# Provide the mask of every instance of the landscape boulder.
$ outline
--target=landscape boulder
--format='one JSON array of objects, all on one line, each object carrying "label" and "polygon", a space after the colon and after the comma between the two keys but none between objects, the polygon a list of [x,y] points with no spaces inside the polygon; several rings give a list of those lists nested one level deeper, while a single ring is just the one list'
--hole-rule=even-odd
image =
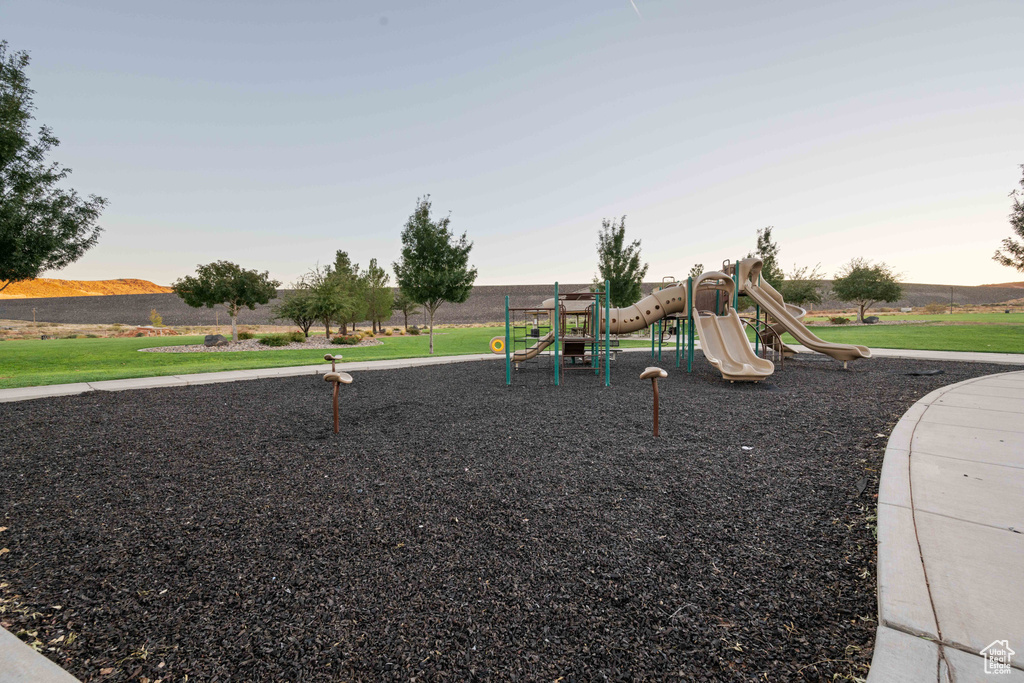
[{"label": "landscape boulder", "polygon": [[875,324],[880,322],[880,318],[877,316],[869,316],[864,318],[864,323],[869,324]]},{"label": "landscape boulder", "polygon": [[216,335],[206,335],[204,339],[204,346],[210,347],[223,346],[229,345],[229,341],[223,336],[218,334]]}]

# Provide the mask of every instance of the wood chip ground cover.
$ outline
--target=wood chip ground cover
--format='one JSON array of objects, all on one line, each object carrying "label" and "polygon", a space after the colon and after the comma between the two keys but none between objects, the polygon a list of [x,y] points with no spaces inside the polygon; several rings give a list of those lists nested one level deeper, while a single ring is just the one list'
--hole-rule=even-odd
[{"label": "wood chip ground cover", "polygon": [[[837,362],[796,359],[762,385],[728,384],[699,357],[690,376],[663,362],[671,376],[660,383],[662,439],[650,439],[651,388],[636,378],[651,359],[634,352],[615,361],[612,388],[604,388],[589,371],[566,372],[563,387],[552,387],[550,370],[523,370],[508,389],[497,361],[358,374],[342,394],[342,434],[331,433],[330,389],[318,376],[87,395],[0,405],[0,547],[0,622],[82,680],[217,681],[452,680],[832,680],[865,675],[876,626],[874,510],[879,470],[888,432],[914,400],[942,385],[1011,367],[879,359],[853,364],[846,373]],[[944,375],[909,377],[904,373],[937,366]]]}]

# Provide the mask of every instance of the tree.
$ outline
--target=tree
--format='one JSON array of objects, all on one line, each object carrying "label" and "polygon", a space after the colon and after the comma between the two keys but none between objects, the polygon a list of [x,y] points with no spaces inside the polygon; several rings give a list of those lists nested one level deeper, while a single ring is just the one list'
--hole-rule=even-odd
[{"label": "tree", "polygon": [[762,263],[761,278],[773,287],[779,290],[785,277],[784,273],[779,263],[779,246],[772,239],[773,225],[758,230],[756,252],[748,253],[746,258],[760,258]]},{"label": "tree", "polygon": [[821,282],[824,273],[820,271],[820,263],[811,268],[805,267],[799,267],[794,264],[793,269],[782,282],[780,291],[785,301],[800,306],[807,304],[818,304],[822,303]]},{"label": "tree", "polygon": [[704,267],[702,263],[697,263],[692,266],[687,276],[695,279],[701,275],[704,271]]},{"label": "tree", "polygon": [[309,316],[324,325],[326,338],[330,338],[332,321],[341,314],[344,303],[339,280],[333,276],[334,272],[331,266],[316,266],[304,276],[303,280],[309,288],[308,300]]},{"label": "tree", "polygon": [[[1024,243],[1008,237],[1002,241],[1002,251],[997,250],[992,259],[1004,266],[1011,267],[1020,272],[1024,272]],[[1024,204],[1021,200],[1024,196],[1024,191],[1015,189],[1009,195],[1013,200],[1013,207],[1009,219],[1012,229],[1016,236],[1024,239]],[[1024,190],[1024,175],[1020,182],[1022,190]],[[1023,172],[1024,165],[1020,165]]]},{"label": "tree", "polygon": [[280,304],[274,308],[274,317],[278,320],[286,320],[292,322],[300,328],[307,339],[309,335],[309,329],[320,319],[316,314],[314,303],[314,295],[311,287],[305,277],[292,284],[292,290],[285,295]]},{"label": "tree", "polygon": [[648,269],[648,264],[641,265],[641,249],[639,239],[625,246],[625,215],[618,221],[603,219],[598,242],[598,267],[601,280],[609,281],[610,293],[610,303],[617,307],[624,307],[637,302],[641,297],[641,286]]},{"label": "tree", "polygon": [[404,318],[404,329],[408,332],[408,317],[420,312],[418,305],[413,301],[404,290],[399,289],[398,294],[394,299],[393,308],[403,314]]},{"label": "tree", "polygon": [[388,284],[390,277],[384,269],[379,267],[376,259],[371,259],[369,266],[363,275],[366,286],[366,307],[367,315],[371,321],[372,329],[375,334],[381,329],[383,321],[391,318],[394,301],[394,295]]},{"label": "tree", "polygon": [[60,143],[48,127],[42,126],[35,135],[29,128],[34,107],[26,71],[30,58],[26,52],[8,53],[7,41],[0,41],[0,276],[0,292],[12,283],[37,277],[44,271],[62,268],[77,260],[98,241],[101,228],[96,224],[107,199],[93,195],[84,200],[73,190],[59,188],[58,184],[70,175],[71,169],[46,161],[47,154]]},{"label": "tree", "polygon": [[231,317],[233,341],[238,342],[237,322],[238,314],[242,308],[255,309],[256,305],[265,304],[277,296],[276,287],[280,285],[279,281],[270,279],[268,271],[261,273],[255,270],[245,270],[236,264],[226,261],[219,261],[205,265],[198,265],[196,276],[186,276],[174,282],[172,288],[188,306],[213,308],[217,304],[225,304]]},{"label": "tree", "polygon": [[841,301],[854,302],[859,306],[858,322],[863,322],[865,311],[877,302],[894,302],[902,296],[902,289],[899,283],[899,276],[883,263],[872,266],[870,262],[863,258],[854,258],[836,275],[832,283],[833,294]]},{"label": "tree", "polygon": [[436,311],[444,302],[463,303],[469,296],[478,271],[468,265],[468,257],[473,245],[467,241],[465,232],[457,241],[449,228],[450,215],[436,221],[430,217],[431,201],[428,195],[417,200],[416,209],[407,222],[401,236],[403,246],[399,261],[393,264],[397,283],[413,302],[424,306],[428,314],[430,335],[429,352],[433,354],[433,322]]},{"label": "tree", "polygon": [[349,323],[355,328],[356,322],[367,319],[367,283],[365,277],[360,272],[358,264],[352,262],[347,252],[339,249],[336,253],[335,262],[329,276],[335,284],[334,294],[337,298],[334,319],[339,325],[341,334],[347,334]]}]

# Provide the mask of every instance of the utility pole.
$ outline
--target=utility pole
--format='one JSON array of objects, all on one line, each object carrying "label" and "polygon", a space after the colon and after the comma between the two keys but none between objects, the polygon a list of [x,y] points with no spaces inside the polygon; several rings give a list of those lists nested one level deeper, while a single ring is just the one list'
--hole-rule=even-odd
[{"label": "utility pole", "polygon": [[950,290],[950,315],[954,314],[953,313],[953,288],[951,285]]},{"label": "utility pole", "polygon": [[36,308],[34,308],[32,309],[33,315],[33,323],[36,323]]}]

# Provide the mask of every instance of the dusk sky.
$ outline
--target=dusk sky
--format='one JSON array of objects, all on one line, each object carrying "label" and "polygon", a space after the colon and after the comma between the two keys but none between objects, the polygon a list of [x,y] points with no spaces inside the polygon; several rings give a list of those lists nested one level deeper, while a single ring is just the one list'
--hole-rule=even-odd
[{"label": "dusk sky", "polygon": [[0,38],[31,54],[38,123],[50,125],[62,142],[53,159],[72,167],[71,187],[109,198],[100,243],[76,264],[45,276],[80,279],[139,277],[167,284],[203,263],[223,258],[269,272],[286,284],[343,248],[363,265],[373,256],[389,266],[399,254],[400,233],[419,196],[431,193],[436,215],[451,214],[453,228],[473,240],[479,284],[585,282],[596,272],[596,235],[602,219],[627,215],[627,236],[641,240],[650,280],[684,275],[696,261],[712,267],[753,249],[757,229],[772,224],[785,268],[820,263],[829,277],[854,255],[888,262],[910,282],[980,284],[1024,279],[990,259],[1002,239],[1010,235],[1008,193],[1020,184],[1024,153],[1024,2],[694,2],[607,0],[552,2],[58,2],[50,0],[1,0]]}]

